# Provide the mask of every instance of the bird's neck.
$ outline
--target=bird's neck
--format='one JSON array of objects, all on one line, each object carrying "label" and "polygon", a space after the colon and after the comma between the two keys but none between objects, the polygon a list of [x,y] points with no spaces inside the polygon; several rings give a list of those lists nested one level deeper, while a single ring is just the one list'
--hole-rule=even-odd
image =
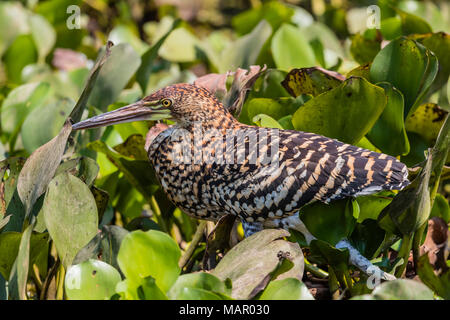
[{"label": "bird's neck", "polygon": [[239,128],[242,124],[237,121],[227,110],[214,110],[214,112],[207,112],[197,113],[188,117],[181,117],[177,122],[177,127],[185,129],[191,132],[196,131],[200,129],[203,131],[212,130],[217,130],[221,132],[226,132],[226,130]]}]

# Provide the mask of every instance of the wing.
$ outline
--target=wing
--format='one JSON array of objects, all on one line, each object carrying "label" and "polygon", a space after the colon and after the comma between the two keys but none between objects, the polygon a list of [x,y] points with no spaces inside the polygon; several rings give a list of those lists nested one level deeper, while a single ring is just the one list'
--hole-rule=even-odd
[{"label": "wing", "polygon": [[[353,196],[369,194],[382,190],[403,189],[408,183],[406,166],[393,157],[363,149],[315,134],[296,131],[254,127],[249,126],[244,136],[251,136],[242,143],[235,142],[232,148],[228,148],[225,158],[234,159],[235,163],[210,163],[202,168],[208,178],[204,181],[206,193],[210,194],[215,204],[223,210],[236,214],[250,221],[263,221],[267,219],[285,217],[291,215],[310,202],[317,200],[327,203],[332,200]],[[256,136],[257,143],[250,138]]]}]

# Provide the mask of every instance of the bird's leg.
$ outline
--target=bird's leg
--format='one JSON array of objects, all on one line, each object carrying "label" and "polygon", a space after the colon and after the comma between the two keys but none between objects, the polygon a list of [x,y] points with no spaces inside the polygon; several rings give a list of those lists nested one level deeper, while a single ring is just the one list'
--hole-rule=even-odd
[{"label": "bird's leg", "polygon": [[[335,247],[339,249],[346,248],[349,252],[349,262],[355,266],[366,274],[370,276],[374,275],[378,275],[380,279],[387,280],[396,280],[395,276],[388,273],[383,272],[379,267],[374,265],[366,258],[355,248],[352,246],[348,240],[345,239],[338,242]],[[309,245],[311,241],[316,239],[308,230],[305,225],[301,220],[298,213],[283,219],[267,220],[264,224],[264,228],[283,228],[287,230],[292,229],[297,231],[303,234],[308,245]]]}]

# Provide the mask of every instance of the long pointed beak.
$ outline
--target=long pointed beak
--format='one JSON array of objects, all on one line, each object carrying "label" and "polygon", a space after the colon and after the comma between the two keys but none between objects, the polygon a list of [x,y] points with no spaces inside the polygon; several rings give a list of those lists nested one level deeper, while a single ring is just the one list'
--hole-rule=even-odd
[{"label": "long pointed beak", "polygon": [[83,129],[94,128],[116,124],[144,120],[161,120],[170,118],[170,110],[157,107],[160,106],[158,101],[152,102],[141,100],[137,102],[123,107],[85,120],[72,125],[73,130],[79,130]]}]

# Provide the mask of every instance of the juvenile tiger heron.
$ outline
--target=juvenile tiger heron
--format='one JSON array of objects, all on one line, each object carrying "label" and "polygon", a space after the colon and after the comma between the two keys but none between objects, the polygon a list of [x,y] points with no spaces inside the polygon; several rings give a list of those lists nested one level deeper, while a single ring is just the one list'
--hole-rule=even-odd
[{"label": "juvenile tiger heron", "polygon": [[[133,121],[171,119],[176,124],[153,136],[147,151],[161,185],[170,200],[185,212],[198,219],[215,220],[226,214],[236,215],[242,221],[246,237],[264,228],[277,228],[294,229],[304,234],[307,242],[315,239],[299,218],[298,212],[301,207],[314,201],[324,202],[373,193],[383,190],[400,190],[409,183],[407,167],[393,157],[363,149],[312,133],[259,127],[239,123],[219,101],[205,88],[189,84],[177,84],[163,88],[135,103],[107,113],[99,115],[73,125],[73,129],[77,130]],[[347,241],[343,240],[335,246],[350,249],[350,261],[365,272],[371,263],[357,252]]]}]

